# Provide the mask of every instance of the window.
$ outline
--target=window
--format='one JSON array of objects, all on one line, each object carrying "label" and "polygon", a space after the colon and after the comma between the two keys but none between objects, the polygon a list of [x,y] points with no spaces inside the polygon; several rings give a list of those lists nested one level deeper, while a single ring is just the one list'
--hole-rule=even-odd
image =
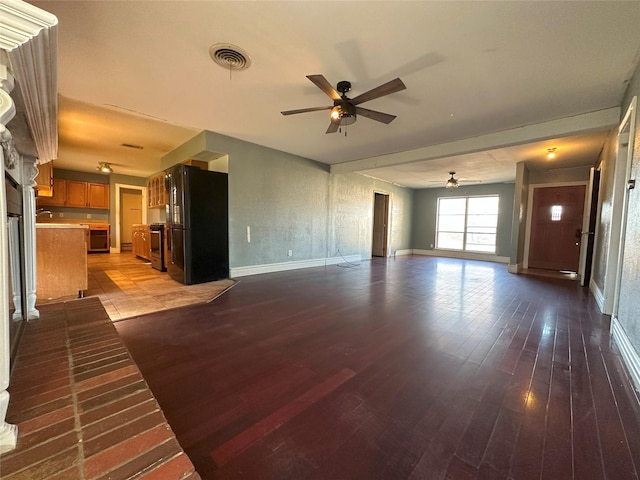
[{"label": "window", "polygon": [[560,221],[562,217],[562,213],[563,207],[559,205],[553,205],[551,208],[551,220],[554,221]]},{"label": "window", "polygon": [[492,253],[496,252],[496,240],[499,200],[499,196],[480,196],[478,197],[468,197],[438,198],[438,205],[436,235],[436,248],[440,249],[459,250]]}]

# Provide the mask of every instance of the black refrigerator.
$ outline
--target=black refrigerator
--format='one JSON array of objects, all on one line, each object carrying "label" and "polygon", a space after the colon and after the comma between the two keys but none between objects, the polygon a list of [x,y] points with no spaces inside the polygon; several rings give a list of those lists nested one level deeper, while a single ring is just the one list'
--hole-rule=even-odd
[{"label": "black refrigerator", "polygon": [[188,285],[229,278],[228,203],[228,177],[226,173],[207,171],[192,166],[180,165],[168,170],[167,177],[169,200],[167,216],[170,239],[170,260],[168,264],[168,273],[173,279]]}]

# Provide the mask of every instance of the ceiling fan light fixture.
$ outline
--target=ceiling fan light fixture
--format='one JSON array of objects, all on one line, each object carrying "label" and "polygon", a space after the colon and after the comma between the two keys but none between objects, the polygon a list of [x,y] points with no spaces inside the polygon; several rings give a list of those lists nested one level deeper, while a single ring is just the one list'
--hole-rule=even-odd
[{"label": "ceiling fan light fixture", "polygon": [[454,178],[455,172],[449,172],[449,173],[451,176],[447,181],[445,185],[445,188],[449,189],[454,188],[458,188],[459,185],[457,180]]},{"label": "ceiling fan light fixture", "polygon": [[551,160],[551,159],[555,158],[556,155],[555,150],[556,152],[556,147],[552,147],[547,149],[547,158]]},{"label": "ceiling fan light fixture", "polygon": [[342,110],[340,106],[341,105],[336,105],[331,109],[330,114],[330,118],[332,123],[336,123],[339,124],[342,116]]},{"label": "ceiling fan light fixture", "polygon": [[110,164],[105,162],[100,162],[97,168],[97,170],[101,172],[102,173],[109,174],[113,172],[113,170]]},{"label": "ceiling fan light fixture", "polygon": [[350,125],[356,122],[356,116],[355,114],[351,114],[343,113],[343,114],[340,120],[340,125],[343,126]]}]

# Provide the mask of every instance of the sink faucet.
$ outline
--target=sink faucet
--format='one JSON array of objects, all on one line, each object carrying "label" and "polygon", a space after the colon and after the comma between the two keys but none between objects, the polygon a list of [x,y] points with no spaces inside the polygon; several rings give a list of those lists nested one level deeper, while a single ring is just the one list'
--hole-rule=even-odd
[{"label": "sink faucet", "polygon": [[44,210],[44,208],[38,208],[35,213],[36,218],[41,215],[48,214],[49,218],[52,218],[53,216],[52,212],[48,210]]}]

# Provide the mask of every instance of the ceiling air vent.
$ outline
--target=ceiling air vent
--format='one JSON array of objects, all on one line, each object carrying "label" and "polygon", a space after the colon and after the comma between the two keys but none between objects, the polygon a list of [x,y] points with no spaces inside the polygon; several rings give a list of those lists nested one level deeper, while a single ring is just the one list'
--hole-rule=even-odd
[{"label": "ceiling air vent", "polygon": [[209,53],[214,62],[228,70],[244,70],[250,67],[251,60],[248,54],[241,48],[230,44],[219,43],[212,45],[209,49]]}]

